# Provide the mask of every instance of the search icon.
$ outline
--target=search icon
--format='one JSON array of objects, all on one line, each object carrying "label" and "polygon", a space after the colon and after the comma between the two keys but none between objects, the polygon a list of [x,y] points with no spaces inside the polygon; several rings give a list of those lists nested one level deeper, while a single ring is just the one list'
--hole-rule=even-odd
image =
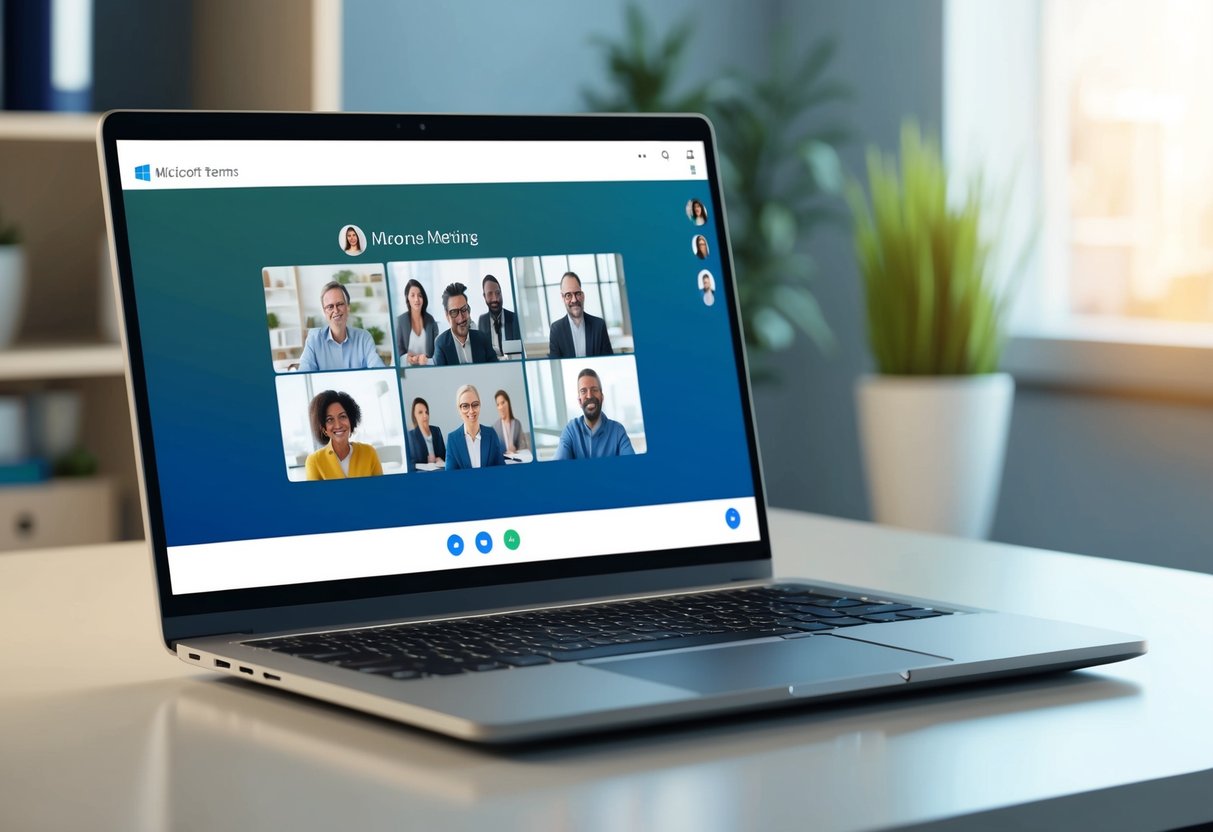
[{"label": "search icon", "polygon": [[669,160],[669,155],[668,151],[664,150],[662,152],[661,150],[661,155],[664,160]]}]

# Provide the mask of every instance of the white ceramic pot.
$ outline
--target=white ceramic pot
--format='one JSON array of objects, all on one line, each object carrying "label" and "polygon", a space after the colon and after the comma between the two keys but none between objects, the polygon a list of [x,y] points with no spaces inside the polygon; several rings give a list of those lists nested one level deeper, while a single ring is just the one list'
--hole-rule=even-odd
[{"label": "white ceramic pot", "polygon": [[0,349],[7,348],[16,340],[23,315],[26,283],[26,261],[24,248],[20,245],[0,245],[0,294],[4,299],[4,303],[0,305]]},{"label": "white ceramic pot", "polygon": [[971,376],[865,376],[858,380],[856,389],[861,441],[873,519],[880,523],[973,538],[985,538],[989,534],[997,502],[1014,393],[1013,378],[1004,373]]}]

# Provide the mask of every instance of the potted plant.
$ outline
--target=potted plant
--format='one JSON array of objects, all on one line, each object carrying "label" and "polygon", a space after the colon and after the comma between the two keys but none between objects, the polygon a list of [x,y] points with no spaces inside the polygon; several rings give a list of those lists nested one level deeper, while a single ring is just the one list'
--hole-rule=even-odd
[{"label": "potted plant", "polygon": [[901,130],[900,161],[871,147],[867,153],[868,192],[852,180],[846,192],[854,224],[854,246],[865,291],[868,340],[878,373],[857,380],[857,401],[865,469],[874,520],[883,523],[980,538],[989,534],[998,494],[1014,389],[1012,377],[997,370],[1005,339],[1007,295],[998,285],[992,270],[988,201],[980,179],[953,193],[937,141],[923,138],[917,125],[908,121]]},{"label": "potted plant", "polygon": [[6,222],[0,216],[0,290],[4,292],[5,302],[0,308],[0,348],[7,348],[16,338],[24,307],[23,303],[26,279],[26,258],[24,248],[21,244],[21,233],[15,224]]},{"label": "potted plant", "polygon": [[791,346],[800,332],[823,350],[831,349],[835,340],[812,290],[817,265],[801,245],[820,224],[844,219],[834,204],[844,176],[835,148],[849,139],[849,131],[835,121],[828,107],[850,96],[849,88],[830,77],[836,46],[831,39],[821,39],[798,55],[787,37],[777,39],[770,53],[770,68],[760,74],[728,68],[710,83],[689,86],[681,80],[695,23],[689,17],[662,34],[655,32],[637,4],[625,8],[625,34],[618,42],[598,36],[590,42],[604,55],[606,91],[584,90],[583,98],[590,109],[607,112],[703,112],[713,119],[732,240],[732,252],[751,377],[760,383],[779,380],[769,356]]}]

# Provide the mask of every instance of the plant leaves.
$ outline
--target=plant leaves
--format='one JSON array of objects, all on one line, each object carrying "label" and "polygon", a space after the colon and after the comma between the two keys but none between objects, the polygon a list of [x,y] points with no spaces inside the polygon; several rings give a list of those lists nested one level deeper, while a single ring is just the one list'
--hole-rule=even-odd
[{"label": "plant leaves", "polygon": [[801,157],[809,168],[814,180],[821,189],[829,193],[840,193],[844,180],[840,158],[834,147],[824,142],[816,140],[811,140],[802,144],[800,151]]},{"label": "plant leaves", "polygon": [[754,330],[753,334],[757,343],[767,350],[776,351],[785,349],[791,345],[794,340],[795,330],[790,322],[774,308],[764,307],[755,311],[753,316]]},{"label": "plant leaves", "polygon": [[764,239],[773,254],[782,256],[790,253],[796,242],[797,227],[796,217],[785,205],[771,201],[763,206],[760,216],[760,225]]},{"label": "plant leaves", "polygon": [[804,332],[823,350],[830,351],[835,348],[836,342],[832,331],[818,302],[812,293],[803,287],[784,285],[775,287],[774,300],[785,316],[792,321]]}]

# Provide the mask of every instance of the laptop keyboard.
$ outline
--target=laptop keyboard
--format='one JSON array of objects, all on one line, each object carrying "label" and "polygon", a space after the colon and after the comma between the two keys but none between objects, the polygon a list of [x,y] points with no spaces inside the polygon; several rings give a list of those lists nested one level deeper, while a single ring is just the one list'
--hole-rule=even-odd
[{"label": "laptop keyboard", "polygon": [[950,614],[945,611],[871,599],[828,596],[804,586],[788,584],[554,609],[301,635],[250,641],[245,644],[358,671],[398,679],[413,679],[583,660],[775,636],[793,638],[866,624],[919,619]]}]

